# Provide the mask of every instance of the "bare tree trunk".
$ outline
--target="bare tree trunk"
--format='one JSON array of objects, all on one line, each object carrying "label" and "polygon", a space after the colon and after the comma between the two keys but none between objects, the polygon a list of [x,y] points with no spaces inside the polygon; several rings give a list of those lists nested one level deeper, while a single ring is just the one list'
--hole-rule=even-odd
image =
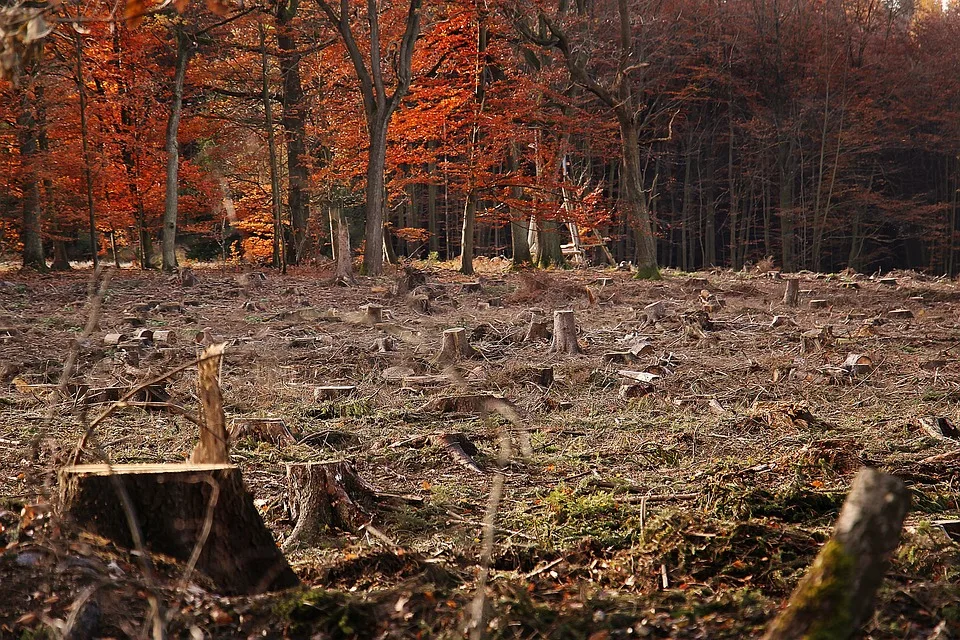
[{"label": "bare tree trunk", "polygon": [[285,132],[288,182],[287,187],[288,204],[293,235],[293,252],[286,260],[292,264],[299,264],[307,249],[307,228],[310,212],[306,140],[306,123],[309,106],[304,96],[299,67],[301,60],[293,34],[291,23],[298,9],[299,0],[277,4],[277,39],[279,62],[282,79],[282,125]]},{"label": "bare tree trunk", "polygon": [[262,22],[258,24],[261,50],[261,73],[262,95],[268,144],[269,165],[270,173],[274,231],[273,236],[273,267],[280,269],[282,273],[286,273],[286,261],[281,212],[280,182],[275,133],[274,128],[272,99],[270,93],[268,71],[269,73],[266,43],[266,33]]},{"label": "bare tree trunk", "polygon": [[74,31],[77,71],[76,81],[78,88],[82,150],[88,211],[88,225],[93,267],[99,266],[99,259],[98,252],[99,246],[96,227],[96,216],[90,155],[89,150],[89,141],[87,111],[87,97],[86,86],[83,73],[83,48],[80,32]]},{"label": "bare tree trunk", "polygon": [[21,177],[21,190],[22,222],[20,239],[23,246],[22,255],[22,267],[43,271],[47,270],[41,238],[41,204],[39,184],[36,167],[38,147],[37,136],[37,125],[34,115],[28,87],[20,87],[20,110],[17,117],[19,150],[22,168]]},{"label": "bare tree trunk", "polygon": [[330,205],[329,212],[333,237],[335,262],[335,278],[336,284],[343,286],[355,284],[356,280],[353,273],[352,254],[349,232],[349,227],[343,215],[342,207],[338,205]]},{"label": "bare tree trunk", "polygon": [[176,51],[175,73],[172,88],[172,101],[167,126],[165,147],[167,155],[165,204],[162,233],[162,269],[170,273],[177,268],[176,245],[179,183],[178,179],[179,157],[178,131],[182,112],[183,93],[187,66],[192,52],[192,44],[181,27],[175,27]]},{"label": "bare tree trunk", "polygon": [[636,124],[630,119],[623,117],[620,121],[620,128],[623,164],[621,174],[622,183],[625,188],[627,207],[631,214],[633,224],[637,232],[637,277],[647,279],[660,279],[660,274],[657,259],[655,238],[645,195],[642,188],[642,177],[638,133]]},{"label": "bare tree trunk", "polygon": [[473,261],[474,247],[475,224],[477,203],[475,195],[469,194],[466,200],[462,230],[461,249],[461,259],[460,272],[466,275],[474,275]]}]

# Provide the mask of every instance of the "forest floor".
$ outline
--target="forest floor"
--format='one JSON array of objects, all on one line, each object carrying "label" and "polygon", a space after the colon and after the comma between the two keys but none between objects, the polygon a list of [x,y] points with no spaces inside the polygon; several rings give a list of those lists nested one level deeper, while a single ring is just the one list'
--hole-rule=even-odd
[{"label": "forest floor", "polygon": [[[425,315],[391,292],[397,274],[336,288],[322,269],[294,269],[286,276],[196,267],[197,283],[186,288],[171,276],[128,270],[115,273],[96,332],[80,346],[75,382],[95,387],[134,385],[196,358],[198,334],[228,341],[221,379],[228,421],[279,417],[298,440],[281,446],[246,438],[232,444],[231,453],[278,543],[291,533],[284,462],[351,460],[361,478],[377,490],[423,499],[376,510],[373,522],[382,536],[335,531],[317,548],[287,554],[304,588],[256,597],[219,597],[200,576],[181,589],[181,564],[156,557],[157,585],[147,585],[134,556],[57,518],[56,473],[76,445],[86,418],[104,410],[69,398],[49,407],[49,386],[58,382],[69,347],[86,322],[90,271],[46,276],[0,272],[0,519],[0,563],[0,638],[58,637],[54,630],[93,617],[94,637],[137,637],[148,620],[147,588],[158,590],[170,637],[462,638],[477,589],[485,515],[504,433],[512,441],[486,595],[488,638],[758,638],[827,538],[855,471],[869,463],[906,480],[913,498],[902,541],[864,638],[960,638],[959,546],[936,521],[960,518],[957,481],[960,455],[930,458],[956,449],[957,442],[930,433],[960,423],[960,287],[953,281],[897,272],[882,281],[868,276],[800,274],[800,306],[783,305],[784,280],[763,273],[665,272],[663,281],[637,281],[624,272],[595,269],[512,274],[503,261],[479,261],[480,274],[472,280],[440,265],[421,264],[432,311]],[[116,462],[183,462],[196,442],[197,427],[177,415],[131,408],[118,411],[97,429],[104,451]],[[551,354],[548,341],[521,342],[534,309],[575,309],[583,355]],[[396,376],[444,375],[433,362],[444,328],[464,327],[478,353],[442,381],[400,381]],[[433,400],[478,390],[501,395],[516,407],[520,422]],[[103,345],[107,333],[132,334],[131,322],[174,333],[176,342],[128,347]],[[479,472],[468,468],[431,435],[462,433],[476,446]],[[167,381],[171,402],[196,410],[195,367]],[[354,385],[357,392],[346,398],[315,400],[314,388],[326,385]],[[656,380],[621,392],[623,369],[655,374]],[[359,307],[370,302],[384,306],[385,323],[365,325]],[[662,301],[664,317],[650,323],[644,307]],[[389,335],[397,350],[378,354],[372,343]],[[864,354],[856,367],[844,369],[849,354]]]}]

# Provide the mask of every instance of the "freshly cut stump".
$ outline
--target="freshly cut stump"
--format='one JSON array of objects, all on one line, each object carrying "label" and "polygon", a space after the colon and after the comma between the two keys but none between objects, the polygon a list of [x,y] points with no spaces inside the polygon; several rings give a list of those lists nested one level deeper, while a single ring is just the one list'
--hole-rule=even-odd
[{"label": "freshly cut stump", "polygon": [[255,594],[298,586],[299,582],[265,526],[244,485],[240,470],[229,464],[187,464],[141,464],[119,465],[85,464],[64,467],[60,473],[60,495],[64,515],[86,529],[129,549],[135,548],[125,512],[114,483],[120,482],[129,496],[146,548],[187,562],[209,528],[195,567],[210,577],[224,594]]},{"label": "freshly cut stump", "polygon": [[786,280],[786,286],[783,298],[783,304],[793,307],[798,306],[799,296],[799,280],[795,278]]},{"label": "freshly cut stump", "polygon": [[554,320],[553,341],[550,348],[550,352],[555,352],[571,354],[578,354],[582,352],[577,341],[577,332],[574,314],[574,310],[558,310],[554,312]]},{"label": "freshly cut stump", "polygon": [[477,353],[470,345],[467,339],[465,328],[452,328],[443,331],[441,348],[434,361],[439,364],[450,364],[473,356]]},{"label": "freshly cut stump", "polygon": [[858,473],[839,516],[833,535],[825,544],[791,597],[786,607],[768,628],[764,640],[798,640],[810,638],[849,638],[871,614],[874,596],[883,579],[889,564],[889,556],[899,545],[902,525],[909,506],[909,495],[903,482],[897,478],[866,467]]},{"label": "freshly cut stump", "polygon": [[332,462],[328,463],[287,463],[286,468],[291,512],[297,524],[283,545],[284,551],[317,545],[329,530],[356,532],[361,525],[369,523],[374,505],[374,491],[360,479],[350,462]]}]

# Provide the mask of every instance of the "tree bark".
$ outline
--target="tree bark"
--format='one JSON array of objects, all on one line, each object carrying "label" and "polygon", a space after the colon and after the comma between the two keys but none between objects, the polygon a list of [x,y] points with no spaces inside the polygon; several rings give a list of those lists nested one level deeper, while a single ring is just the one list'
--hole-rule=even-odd
[{"label": "tree bark", "polygon": [[626,194],[626,205],[637,233],[637,277],[647,279],[659,279],[660,275],[656,251],[656,243],[645,195],[642,188],[642,176],[638,130],[631,117],[619,117],[623,162],[621,178]]},{"label": "tree bark", "polygon": [[91,163],[89,149],[89,140],[87,110],[87,97],[86,86],[83,71],[83,50],[81,34],[75,30],[74,34],[76,58],[76,79],[79,96],[79,109],[83,160],[88,214],[88,227],[91,249],[93,266],[96,268],[99,264],[98,250],[99,246],[96,227],[96,216]]},{"label": "tree bark", "polygon": [[909,506],[909,493],[900,479],[866,467],[856,477],[836,524],[833,536],[825,545],[791,597],[786,607],[769,627],[764,640],[797,640],[819,638],[842,640],[850,637],[869,616],[873,605],[874,596],[882,581],[889,564],[889,556],[899,545],[902,525]]},{"label": "tree bark", "polygon": [[183,95],[186,71],[193,49],[187,35],[181,27],[175,27],[176,53],[175,71],[172,89],[172,98],[166,131],[165,149],[167,154],[165,200],[162,234],[162,269],[167,272],[174,272],[177,266],[176,249],[176,239],[178,219],[178,201],[179,183],[178,179],[179,157],[178,131],[182,112]]},{"label": "tree bark", "polygon": [[285,242],[281,214],[281,203],[279,171],[276,140],[273,117],[273,107],[269,84],[269,70],[266,45],[266,34],[263,24],[258,23],[261,51],[261,83],[268,147],[268,151],[271,187],[271,197],[274,229],[273,238],[273,266],[286,274]]},{"label": "tree bark", "polygon": [[355,532],[363,525],[370,522],[374,508],[373,490],[361,480],[349,462],[332,462],[328,463],[287,463],[286,468],[291,511],[296,523],[292,532],[282,545],[285,551],[304,547],[315,546],[322,541],[324,534],[332,530]]}]

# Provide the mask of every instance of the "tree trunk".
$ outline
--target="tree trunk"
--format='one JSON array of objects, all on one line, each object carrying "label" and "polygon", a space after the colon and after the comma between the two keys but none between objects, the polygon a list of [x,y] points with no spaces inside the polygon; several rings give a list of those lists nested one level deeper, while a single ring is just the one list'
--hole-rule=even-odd
[{"label": "tree trunk", "polygon": [[536,261],[536,265],[541,268],[547,268],[551,266],[563,266],[565,262],[561,246],[561,240],[559,230],[559,223],[554,220],[549,220],[539,219],[538,224],[539,228],[537,236],[538,236]]},{"label": "tree trunk", "polygon": [[881,584],[889,564],[889,555],[898,548],[903,521],[909,508],[909,494],[901,479],[865,467],[855,478],[850,492],[838,518],[832,538],[824,545],[813,564],[792,595],[788,604],[768,629],[765,640],[799,640],[817,638],[841,640],[849,637],[869,618],[875,593]]},{"label": "tree trunk", "polygon": [[[52,262],[49,270],[56,271],[70,271],[71,267],[67,254],[66,240],[60,219],[56,214],[56,196],[53,181],[49,175],[45,175],[42,179],[44,201],[41,210],[51,226],[51,236],[53,249]],[[35,94],[37,146],[41,156],[46,157],[49,151],[49,142],[47,134],[47,118],[44,88],[42,84],[37,83],[34,88]]]},{"label": "tree trunk", "polygon": [[90,240],[93,266],[96,268],[99,264],[98,250],[99,246],[96,227],[96,216],[91,163],[89,149],[89,140],[87,110],[87,96],[83,70],[83,50],[81,33],[74,31],[77,72],[76,80],[79,94],[79,110],[83,161],[88,212],[88,228]]},{"label": "tree trunk", "polygon": [[306,142],[306,123],[309,107],[302,87],[299,64],[301,60],[293,34],[291,23],[297,12],[299,1],[293,0],[287,3],[278,3],[278,21],[277,38],[279,62],[282,79],[282,125],[285,133],[288,181],[287,190],[290,219],[293,235],[293,251],[287,260],[293,264],[299,264],[307,250],[307,228],[310,212],[308,187],[309,181]]},{"label": "tree trunk", "polygon": [[273,235],[273,266],[286,274],[285,240],[284,242],[281,208],[280,181],[273,117],[273,107],[269,84],[269,71],[266,44],[266,33],[262,22],[258,24],[261,50],[261,80],[262,96],[265,118],[265,125],[267,136],[274,230]]},{"label": "tree trunk", "polygon": [[[136,523],[145,546],[185,562],[195,561],[196,568],[210,577],[224,594],[253,594],[297,586],[300,582],[280,552],[254,505],[252,495],[246,490],[239,468],[226,464],[134,464],[130,465],[78,465],[65,467],[60,473],[60,493],[64,514],[83,527],[128,549],[135,549],[128,517]],[[130,503],[125,505],[118,488],[122,488]]]},{"label": "tree trunk", "polygon": [[436,163],[431,161],[427,166],[427,172],[430,181],[427,185],[427,227],[429,234],[429,253],[439,255],[440,240],[438,230],[437,208],[438,188],[436,183],[433,178],[436,173]]},{"label": "tree trunk", "polygon": [[462,228],[461,251],[461,259],[460,272],[466,275],[474,275],[474,270],[473,265],[474,243],[476,212],[477,202],[476,196],[472,194],[468,194],[465,207],[463,224]]},{"label": "tree trunk", "polygon": [[660,279],[660,274],[657,260],[656,243],[645,195],[642,188],[642,178],[639,143],[639,136],[636,124],[629,117],[619,117],[622,152],[622,165],[621,178],[626,198],[625,203],[633,225],[637,232],[637,277],[645,279]]},{"label": "tree trunk", "polygon": [[366,201],[365,244],[363,264],[366,275],[375,276],[383,274],[383,264],[385,196],[385,172],[387,127],[389,116],[375,118],[369,124],[369,144],[368,165],[366,175]]},{"label": "tree trunk", "polygon": [[20,110],[17,117],[19,150],[21,163],[21,189],[22,223],[20,239],[23,246],[22,255],[22,267],[43,271],[47,270],[42,243],[41,230],[41,208],[40,187],[36,169],[38,147],[37,136],[37,125],[33,112],[33,107],[28,88],[20,88]]},{"label": "tree trunk", "polygon": [[176,41],[176,54],[175,71],[172,89],[172,100],[167,124],[165,149],[167,154],[165,200],[162,234],[162,269],[167,272],[172,272],[177,268],[176,241],[178,210],[178,198],[179,184],[178,179],[179,157],[178,131],[182,112],[183,93],[187,66],[192,52],[192,45],[181,28],[175,26],[174,33]]},{"label": "tree trunk", "polygon": [[329,213],[334,237],[335,279],[336,285],[347,286],[357,283],[353,273],[352,254],[348,225],[344,217],[341,205],[330,205]]},{"label": "tree trunk", "polygon": [[778,150],[779,186],[779,206],[781,237],[781,245],[783,269],[786,272],[796,271],[797,265],[795,254],[795,232],[796,224],[794,208],[794,187],[796,163],[793,153],[793,142],[782,141]]}]

